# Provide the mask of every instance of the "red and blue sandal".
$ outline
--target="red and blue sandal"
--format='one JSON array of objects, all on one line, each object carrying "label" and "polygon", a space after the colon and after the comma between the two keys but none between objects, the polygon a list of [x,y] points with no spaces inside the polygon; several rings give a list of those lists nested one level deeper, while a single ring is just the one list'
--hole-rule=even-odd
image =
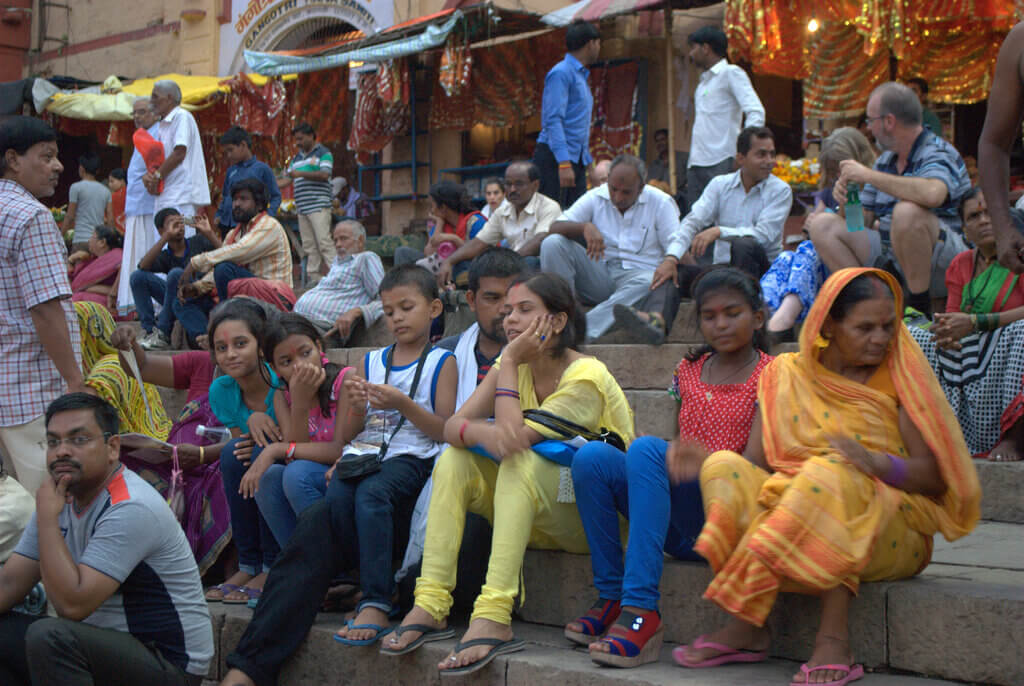
[{"label": "red and blue sandal", "polygon": [[599,600],[588,610],[586,614],[573,621],[583,626],[583,632],[573,631],[566,626],[564,634],[567,639],[579,645],[588,645],[602,637],[608,629],[619,617],[621,610],[621,606],[619,600]]},{"label": "red and blue sandal", "polygon": [[657,661],[659,657],[664,635],[664,626],[656,609],[639,615],[624,610],[620,615],[619,620],[612,625],[605,636],[599,640],[608,645],[609,652],[591,650],[590,655],[594,662],[603,665],[624,668],[629,668]]}]

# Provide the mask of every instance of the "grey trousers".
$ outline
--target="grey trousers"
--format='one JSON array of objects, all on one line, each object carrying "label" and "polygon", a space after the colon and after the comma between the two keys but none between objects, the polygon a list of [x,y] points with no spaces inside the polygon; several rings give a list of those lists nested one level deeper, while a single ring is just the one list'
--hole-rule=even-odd
[{"label": "grey trousers", "polygon": [[689,166],[686,171],[686,197],[689,210],[700,197],[710,180],[716,176],[729,173],[734,170],[734,158],[729,158],[711,166]]},{"label": "grey trousers", "polygon": [[671,280],[652,292],[650,288],[654,273],[653,269],[626,269],[620,260],[595,261],[589,258],[584,247],[575,241],[558,234],[552,234],[545,239],[541,247],[541,270],[558,274],[568,281],[576,296],[582,303],[595,306],[586,316],[586,340],[591,341],[606,333],[614,322],[613,305],[620,304],[638,307],[645,311],[663,312],[670,288],[676,290]]}]

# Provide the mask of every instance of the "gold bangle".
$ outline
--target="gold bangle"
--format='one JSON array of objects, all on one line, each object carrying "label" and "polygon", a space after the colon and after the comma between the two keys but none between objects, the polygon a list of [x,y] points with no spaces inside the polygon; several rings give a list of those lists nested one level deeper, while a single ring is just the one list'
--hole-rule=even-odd
[{"label": "gold bangle", "polygon": [[200,457],[199,464],[203,466],[205,459],[205,450],[204,446],[199,446]]}]

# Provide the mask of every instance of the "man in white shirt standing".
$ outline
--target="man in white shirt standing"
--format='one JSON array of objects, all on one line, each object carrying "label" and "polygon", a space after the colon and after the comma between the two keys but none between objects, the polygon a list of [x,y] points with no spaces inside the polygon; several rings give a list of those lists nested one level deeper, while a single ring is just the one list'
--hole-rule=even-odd
[{"label": "man in white shirt standing", "polygon": [[[672,197],[652,186],[645,185],[646,169],[642,159],[623,154],[615,158],[606,184],[589,191],[573,204],[552,226],[541,246],[541,269],[559,274],[567,279],[582,302],[595,306],[587,315],[587,340],[592,341],[607,332],[614,322],[615,304],[641,306],[643,310],[654,313],[662,312],[670,290],[674,290],[677,261],[684,251],[677,246],[678,208]],[[660,322],[660,336],[646,341],[657,344],[664,340],[664,323]]]},{"label": "man in white shirt standing", "polygon": [[[195,216],[202,208],[210,204],[209,184],[198,127],[193,116],[180,106],[182,96],[180,88],[174,81],[160,80],[154,84],[150,100],[151,108],[160,119],[157,130],[157,137],[164,146],[165,160],[155,172],[144,174],[143,181],[148,191],[155,196],[154,214],[165,208],[175,208],[185,217]],[[186,229],[186,236],[194,235],[194,228],[189,225]],[[158,189],[161,179],[164,184],[162,192]]]},{"label": "man in white shirt standing", "polygon": [[765,110],[744,69],[726,62],[727,38],[723,31],[715,26],[703,26],[688,37],[691,61],[702,70],[695,93],[695,119],[692,131],[687,171],[687,203],[691,208],[712,178],[731,172],[736,149],[734,143],[745,121],[746,126],[765,126]]}]

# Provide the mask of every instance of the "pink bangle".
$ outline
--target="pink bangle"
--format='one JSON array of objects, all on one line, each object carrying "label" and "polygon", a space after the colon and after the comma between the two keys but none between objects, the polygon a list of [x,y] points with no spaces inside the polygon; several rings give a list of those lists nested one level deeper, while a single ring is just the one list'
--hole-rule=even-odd
[{"label": "pink bangle", "polygon": [[288,459],[292,459],[295,453],[297,444],[296,442],[290,442],[288,448],[285,458]]},{"label": "pink bangle", "polygon": [[464,433],[469,424],[469,420],[464,420],[458,432],[459,439],[461,443],[465,446],[466,442],[465,443]]}]

